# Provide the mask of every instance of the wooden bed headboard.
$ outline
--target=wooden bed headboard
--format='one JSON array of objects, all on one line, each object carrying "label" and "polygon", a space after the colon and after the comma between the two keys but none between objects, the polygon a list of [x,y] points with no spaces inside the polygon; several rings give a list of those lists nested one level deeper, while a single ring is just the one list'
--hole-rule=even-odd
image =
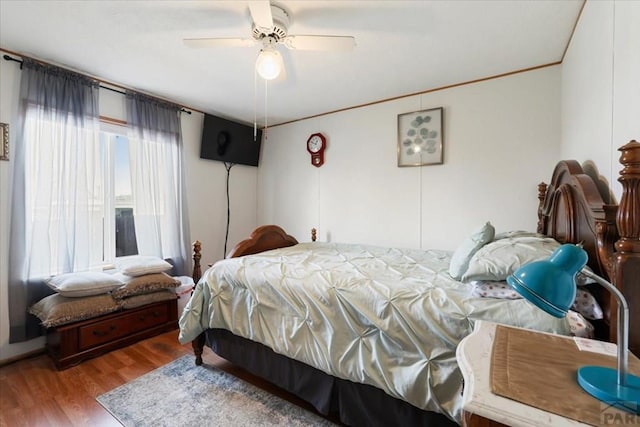
[{"label": "wooden bed headboard", "polygon": [[[562,161],[557,164],[549,184],[540,184],[538,188],[539,207],[537,232],[556,238],[561,243],[581,243],[589,256],[588,264],[595,273],[608,280],[624,293],[630,309],[629,349],[636,354],[640,353],[640,278],[640,143],[632,141],[619,149],[621,153],[620,161],[623,167],[619,179],[623,188],[619,205],[606,205],[594,180],[584,172],[577,161]],[[226,257],[236,257],[297,244],[297,240],[276,225],[265,225],[256,229],[249,238],[237,244]],[[615,300],[598,284],[589,286],[605,311],[605,322],[596,325],[598,338],[616,341],[616,312]],[[194,247],[194,279],[196,283],[200,278],[200,242],[195,242]]]},{"label": "wooden bed headboard", "polygon": [[253,254],[279,248],[291,246],[299,243],[294,237],[289,235],[280,227],[273,225],[265,225],[257,228],[253,231],[250,237],[238,243],[228,254],[226,258],[231,258]]},{"label": "wooden bed headboard", "polygon": [[[632,141],[619,149],[621,153],[620,161],[623,167],[619,179],[623,188],[619,206],[605,204],[594,180],[585,172],[577,161],[560,161],[556,167],[549,185],[539,184],[538,232],[552,237],[562,243],[581,243],[589,256],[588,264],[595,273],[613,283],[625,295],[630,307],[629,325],[640,325],[640,143]],[[602,306],[605,314],[604,325],[597,325],[597,335],[604,339],[616,341],[616,309],[615,300],[608,292],[596,284],[590,288]],[[636,354],[640,354],[640,328],[632,328],[629,332],[629,348]]]}]

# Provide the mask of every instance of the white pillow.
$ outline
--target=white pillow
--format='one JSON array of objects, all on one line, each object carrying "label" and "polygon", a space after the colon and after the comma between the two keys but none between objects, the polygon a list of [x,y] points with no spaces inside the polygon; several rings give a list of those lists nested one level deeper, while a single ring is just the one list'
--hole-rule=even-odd
[{"label": "white pillow", "polygon": [[[462,277],[462,282],[478,281],[503,281],[520,267],[530,262],[548,258],[560,245],[555,239],[535,233],[516,231],[496,234],[493,241],[483,246],[475,252],[468,263],[468,267]],[[576,276],[576,286],[582,286],[597,282],[580,272]],[[584,270],[593,271],[585,265]]]},{"label": "white pillow", "polygon": [[77,272],[63,274],[52,277],[46,281],[47,285],[62,296],[69,297],[83,297],[104,294],[109,292],[122,286],[122,282],[112,275],[101,272]]},{"label": "white pillow", "polygon": [[517,237],[536,237],[543,238],[550,237],[536,232],[532,232],[521,230],[511,230],[503,232],[500,233],[496,233],[493,240],[498,240],[506,238]]},{"label": "white pillow", "polygon": [[155,256],[144,256],[136,255],[138,256],[123,257],[116,260],[116,268],[122,273],[132,277],[148,274],[159,273],[167,271],[173,268],[171,264]]},{"label": "white pillow", "polygon": [[590,323],[580,314],[571,310],[570,309],[567,313],[566,317],[570,326],[571,334],[574,336],[592,339],[594,338],[595,327]]},{"label": "white pillow", "polygon": [[522,297],[519,293],[509,286],[507,282],[503,281],[474,281],[470,283],[473,287],[471,295],[474,297],[485,298],[508,299],[521,299]]},{"label": "white pillow", "polygon": [[[522,297],[504,281],[474,281],[470,283],[473,285],[471,296],[482,298],[509,299],[521,299]],[[578,289],[576,293],[576,297],[571,307],[572,310],[579,313],[587,319],[596,320],[603,318],[603,312],[601,307],[593,295],[587,289]]]},{"label": "white pillow", "polygon": [[552,238],[531,236],[520,236],[516,237],[508,237],[486,244],[475,253],[469,263],[469,267],[461,279],[466,282],[476,280],[503,281],[520,267],[531,262],[547,258],[560,244]]},{"label": "white pillow", "polygon": [[460,280],[465,272],[466,272],[472,256],[483,246],[494,239],[495,229],[488,221],[485,224],[476,230],[468,237],[460,245],[453,254],[450,262],[449,271],[450,275],[456,280]]},{"label": "white pillow", "polygon": [[578,312],[588,319],[595,320],[603,319],[603,312],[601,307],[593,295],[585,289],[578,289],[576,293],[576,298],[574,303],[571,308],[575,311]]}]

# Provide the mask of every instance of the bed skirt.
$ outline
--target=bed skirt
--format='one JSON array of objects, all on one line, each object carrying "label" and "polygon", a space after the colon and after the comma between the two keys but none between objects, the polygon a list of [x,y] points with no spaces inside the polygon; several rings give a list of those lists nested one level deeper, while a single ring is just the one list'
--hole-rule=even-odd
[{"label": "bed skirt", "polygon": [[383,391],[373,386],[353,382],[334,377],[305,364],[274,352],[266,346],[235,335],[225,329],[211,329],[206,331],[206,343],[216,354],[242,368],[294,394],[313,405],[321,414],[334,416],[347,425],[360,426],[418,425],[423,426],[456,426],[457,424],[442,414],[422,410],[408,403],[390,396]]}]

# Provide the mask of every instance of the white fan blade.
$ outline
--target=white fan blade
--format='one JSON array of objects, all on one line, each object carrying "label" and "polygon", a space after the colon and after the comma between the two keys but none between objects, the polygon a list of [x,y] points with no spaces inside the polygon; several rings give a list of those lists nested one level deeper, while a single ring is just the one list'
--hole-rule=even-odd
[{"label": "white fan blade", "polygon": [[256,43],[254,39],[232,38],[197,38],[195,39],[184,39],[183,41],[184,45],[194,48],[224,47],[243,47],[252,46]]},{"label": "white fan blade", "polygon": [[249,1],[249,7],[252,19],[256,27],[266,33],[270,33],[273,28],[273,19],[272,15],[270,2],[267,0],[263,0],[259,1]]},{"label": "white fan blade", "polygon": [[355,46],[355,38],[350,36],[327,36],[305,35],[292,35],[286,37],[281,41],[287,48],[295,50],[335,51],[351,51]]}]

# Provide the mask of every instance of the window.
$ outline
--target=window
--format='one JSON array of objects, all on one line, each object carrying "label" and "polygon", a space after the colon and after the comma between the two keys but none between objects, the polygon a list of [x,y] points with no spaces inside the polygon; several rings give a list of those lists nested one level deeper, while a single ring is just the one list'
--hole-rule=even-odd
[{"label": "window", "polygon": [[[53,121],[37,121],[35,115],[27,115],[26,138],[32,138],[26,152],[27,165],[26,198],[32,226],[28,232],[34,256],[29,277],[45,277],[67,271],[75,271],[112,264],[117,257],[137,255],[141,248],[140,235],[148,230],[136,230],[135,215],[145,220],[137,226],[147,227],[153,231],[158,228],[151,224],[155,217],[159,219],[169,238],[173,237],[171,228],[166,224],[174,222],[174,217],[167,214],[167,205],[173,198],[164,192],[153,189],[146,191],[151,184],[163,189],[169,188],[168,179],[159,170],[168,169],[155,166],[173,164],[163,156],[157,156],[147,151],[135,153],[135,140],[130,140],[128,127],[105,122],[100,122],[100,131],[96,134],[85,133],[77,128],[70,129]],[[135,170],[146,177],[144,189],[138,192],[140,200],[134,198],[132,177]],[[73,135],[83,142],[77,145],[81,149],[71,148],[70,139],[67,135]],[[70,238],[75,232],[86,237],[82,246]],[[151,166],[135,163],[149,156],[153,158]],[[72,175],[67,170],[77,170]],[[84,185],[72,185],[77,181]],[[162,239],[163,244],[171,239]]]},{"label": "window", "polygon": [[[26,138],[37,132],[43,142],[28,145],[26,154],[28,175],[26,203],[29,207],[33,224],[28,239],[34,242],[34,246],[47,245],[53,256],[48,257],[42,253],[36,263],[38,268],[33,269],[31,277],[40,277],[63,272],[66,266],[53,261],[62,258],[59,254],[63,251],[76,250],[84,260],[84,266],[97,267],[114,262],[116,257],[139,254],[134,219],[134,202],[131,178],[131,167],[127,127],[102,122],[98,140],[93,143],[91,137],[83,136],[88,142],[85,152],[68,160],[69,148],[66,143],[67,139],[53,136],[62,133],[61,126],[50,120],[38,126],[29,114],[26,123]],[[70,226],[90,235],[90,248],[77,250],[72,242],[61,244],[69,233]],[[86,180],[88,185],[82,186],[83,196],[77,198],[77,191],[67,192],[68,181],[76,179]],[[65,172],[65,166],[72,160],[83,164],[81,173],[71,176]],[[79,203],[89,207],[88,214],[73,213]],[[43,187],[42,182],[54,176],[51,186]]]},{"label": "window", "polygon": [[171,261],[177,276],[188,270],[188,222],[184,189],[184,169],[179,106],[129,91],[125,93],[127,128],[99,122],[99,85],[94,79],[24,58],[18,105],[18,135],[14,159],[8,270],[10,342],[18,342],[37,336],[40,329],[27,310],[29,305],[51,292],[41,280],[52,275],[97,268],[113,261],[116,256],[137,253],[158,256]]},{"label": "window", "polygon": [[134,203],[131,179],[131,173],[129,145],[125,127],[111,124],[102,123],[100,135],[101,144],[104,148],[103,161],[105,165],[105,188],[114,190],[105,192],[105,208],[104,247],[104,262],[108,263],[119,257],[138,254],[138,249],[134,219]]}]

